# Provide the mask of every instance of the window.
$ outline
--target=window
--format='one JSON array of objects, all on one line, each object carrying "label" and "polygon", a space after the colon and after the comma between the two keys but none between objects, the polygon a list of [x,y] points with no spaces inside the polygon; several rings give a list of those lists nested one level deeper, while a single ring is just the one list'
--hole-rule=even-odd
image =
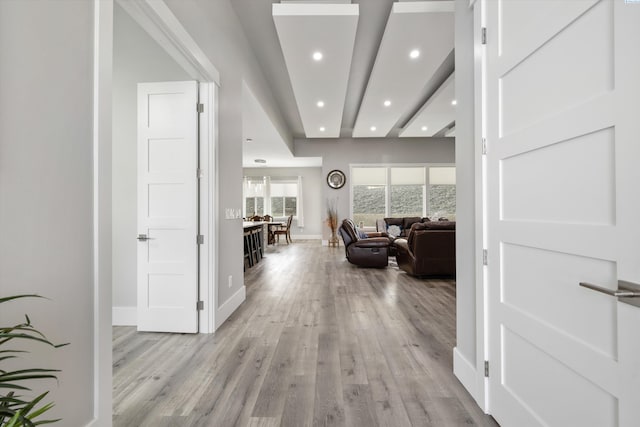
[{"label": "window", "polygon": [[392,217],[420,217],[424,216],[425,188],[425,167],[390,167],[391,183],[390,212]]},{"label": "window", "polygon": [[272,180],[270,187],[271,215],[275,217],[287,217],[291,215],[297,216],[297,197],[298,187],[297,182],[273,182]]},{"label": "window", "polygon": [[376,219],[387,217],[421,217],[428,216],[434,219],[445,217],[455,221],[455,166],[384,166],[364,167],[352,167],[351,172],[352,200],[352,217],[357,224],[361,223],[365,226],[374,227]]},{"label": "window", "polygon": [[429,167],[429,216],[435,218],[445,217],[449,219],[455,218],[456,208],[456,175],[455,167]]},{"label": "window", "polygon": [[387,173],[386,168],[352,168],[352,189],[353,199],[352,203],[353,215],[353,220],[358,224],[362,222],[364,226],[375,226],[376,219],[384,217],[386,210],[386,195]]},{"label": "window", "polygon": [[265,194],[265,182],[264,178],[253,178],[245,177],[244,184],[244,198],[245,202],[244,207],[244,217],[250,217],[254,215],[259,215],[261,216],[265,214],[264,200]]},{"label": "window", "polygon": [[298,205],[300,198],[299,192],[300,178],[294,177],[289,178],[277,177],[249,177],[245,176],[244,179],[243,195],[244,199],[244,216],[249,217],[256,215],[262,216],[268,214],[276,218],[283,218],[293,214],[301,224],[301,212]]}]

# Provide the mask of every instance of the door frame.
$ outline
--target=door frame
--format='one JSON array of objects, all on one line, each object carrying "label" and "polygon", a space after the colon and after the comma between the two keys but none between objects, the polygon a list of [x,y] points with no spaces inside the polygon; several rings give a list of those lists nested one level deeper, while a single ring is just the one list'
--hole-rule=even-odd
[{"label": "door frame", "polygon": [[199,312],[200,333],[213,333],[215,329],[215,317],[217,309],[217,233],[219,221],[217,193],[218,107],[217,103],[220,80],[219,72],[167,6],[163,0],[143,0],[135,3],[119,0],[93,0],[94,55],[93,62],[93,221],[93,270],[94,314],[93,323],[94,397],[93,419],[87,426],[112,426],[112,269],[111,178],[112,117],[113,33],[113,8],[116,1],[143,27],[192,78],[200,82],[200,103],[204,103],[204,113],[200,113],[200,166],[203,177],[200,181],[200,232],[208,237],[200,247],[199,288],[200,300],[204,301],[204,309]]},{"label": "door frame", "polygon": [[199,101],[204,107],[203,112],[199,114],[199,166],[201,177],[199,181],[199,233],[205,236],[204,243],[199,246],[198,300],[204,302],[204,307],[199,312],[199,333],[211,333],[215,332],[216,290],[217,270],[216,266],[217,252],[216,226],[218,222],[217,213],[216,185],[217,123],[217,99],[219,83],[219,72],[173,14],[163,1],[149,0],[134,2],[123,0],[115,0],[188,74],[190,78],[199,81]]},{"label": "door frame", "polygon": [[[467,307],[458,305],[457,314],[458,324],[470,322],[475,332],[472,345],[475,349],[475,359],[459,350],[460,342],[454,349],[453,362],[455,375],[485,413],[490,413],[490,398],[488,388],[489,383],[485,373],[485,361],[489,361],[488,348],[488,307],[487,268],[483,262],[488,234],[486,208],[486,160],[483,154],[483,141],[485,137],[485,104],[484,81],[485,47],[482,43],[482,29],[485,25],[484,10],[485,0],[468,0],[467,10],[457,11],[463,6],[464,2],[456,2],[456,14],[462,15],[461,19],[456,18],[456,26],[465,21],[468,28],[456,29],[457,39],[459,30],[464,32],[460,39],[473,58],[467,57],[455,65],[459,76],[468,73],[473,75],[470,89],[456,88],[459,109],[469,104],[474,112],[463,122],[457,123],[458,137],[468,137],[469,140],[456,145],[456,151],[465,149],[474,160],[468,165],[473,167],[473,176],[457,183],[458,187],[466,186],[470,195],[475,199],[468,204],[473,207],[472,223],[465,226],[474,228],[474,240],[464,242],[474,246],[463,262],[473,262],[475,271],[466,278],[471,282],[467,287],[474,290],[473,302],[476,314],[461,319]],[[467,31],[472,32],[472,38],[467,36]],[[470,15],[467,21],[462,20]]]}]

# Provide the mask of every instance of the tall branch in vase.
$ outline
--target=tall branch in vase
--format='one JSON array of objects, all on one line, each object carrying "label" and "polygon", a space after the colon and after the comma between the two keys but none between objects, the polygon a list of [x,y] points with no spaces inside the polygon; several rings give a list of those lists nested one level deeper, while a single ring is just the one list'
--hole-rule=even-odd
[{"label": "tall branch in vase", "polygon": [[327,214],[326,223],[329,227],[331,231],[331,236],[328,242],[328,246],[338,246],[339,241],[337,235],[338,222],[337,201],[336,199],[327,199]]}]

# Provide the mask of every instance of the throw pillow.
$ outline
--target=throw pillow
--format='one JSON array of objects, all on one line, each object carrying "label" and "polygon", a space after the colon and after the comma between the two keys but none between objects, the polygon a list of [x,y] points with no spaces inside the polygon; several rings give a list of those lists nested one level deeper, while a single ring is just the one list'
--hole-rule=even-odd
[{"label": "throw pillow", "polygon": [[389,225],[387,229],[387,234],[395,238],[399,236],[401,236],[400,235],[402,231],[401,227],[397,225]]}]

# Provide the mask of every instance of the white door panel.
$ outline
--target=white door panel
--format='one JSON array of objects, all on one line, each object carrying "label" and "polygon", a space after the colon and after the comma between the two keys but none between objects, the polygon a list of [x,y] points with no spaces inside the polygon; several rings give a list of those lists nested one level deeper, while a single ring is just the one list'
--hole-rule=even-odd
[{"label": "white door panel", "polygon": [[138,245],[138,330],[166,332],[197,332],[197,270],[198,196],[197,169],[198,161],[197,118],[197,82],[164,82],[160,83],[142,83],[138,85],[138,233],[148,236],[149,240],[141,240]]},{"label": "white door panel", "polygon": [[620,279],[640,283],[640,167],[640,100],[640,4],[626,4],[623,0],[515,1],[487,1],[487,153],[489,329],[489,352],[491,371],[489,381],[490,411],[502,426],[636,426],[640,417],[640,308],[625,304],[614,297],[578,286],[580,282],[591,282],[614,291]]}]

